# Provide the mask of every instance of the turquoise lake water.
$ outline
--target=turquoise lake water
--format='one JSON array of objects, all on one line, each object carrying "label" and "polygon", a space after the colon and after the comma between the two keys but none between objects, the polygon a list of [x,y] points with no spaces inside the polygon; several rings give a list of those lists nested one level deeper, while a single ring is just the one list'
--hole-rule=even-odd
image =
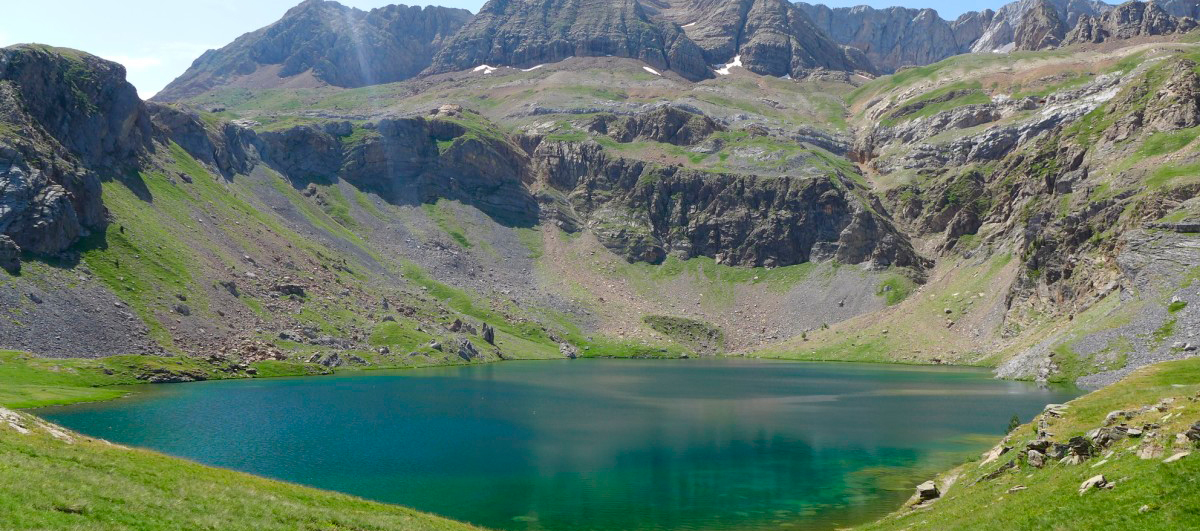
[{"label": "turquoise lake water", "polygon": [[122,444],[145,447],[204,463],[411,507],[500,530],[823,530],[873,519],[894,510],[920,481],[972,454],[984,451],[1003,433],[1013,413],[1026,422],[1046,404],[1068,400],[1079,393],[1073,389],[1043,389],[1027,383],[993,380],[988,372],[953,368],[718,360],[653,361],[579,360],[501,363],[479,366],[362,373],[315,378],[232,381],[144,387],[136,397],[111,402],[38,410],[38,414],[80,432]]}]

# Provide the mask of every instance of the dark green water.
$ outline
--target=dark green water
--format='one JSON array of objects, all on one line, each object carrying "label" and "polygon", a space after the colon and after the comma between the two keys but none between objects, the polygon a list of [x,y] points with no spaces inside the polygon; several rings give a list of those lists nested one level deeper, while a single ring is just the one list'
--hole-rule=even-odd
[{"label": "dark green water", "polygon": [[823,529],[865,521],[889,512],[910,495],[912,486],[966,455],[985,450],[1016,412],[1026,421],[1047,403],[1064,401],[1077,394],[1069,390],[1046,390],[1024,383],[992,380],[984,371],[868,365],[731,361],[580,361],[514,362],[481,366],[348,375],[318,378],[219,382],[153,387],[134,398],[106,403],[41,410],[40,415],[86,434],[247,472],[404,505],[493,528],[513,530],[692,530]]}]

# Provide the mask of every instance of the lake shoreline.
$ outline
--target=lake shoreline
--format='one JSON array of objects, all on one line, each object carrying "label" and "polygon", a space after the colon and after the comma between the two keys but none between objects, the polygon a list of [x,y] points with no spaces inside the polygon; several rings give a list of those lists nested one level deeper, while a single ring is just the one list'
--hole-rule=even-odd
[{"label": "lake shoreline", "polygon": [[[482,363],[445,363],[421,365],[386,365],[328,369],[322,372],[303,372],[298,370],[282,372],[274,371],[267,374],[230,373],[215,371],[206,374],[205,378],[173,381],[121,381],[105,384],[86,386],[94,389],[119,391],[121,387],[133,386],[183,384],[210,381],[253,379],[264,380],[279,378],[300,378],[321,377],[358,372],[395,371],[453,367],[464,367],[507,363],[557,361],[553,359],[504,359]],[[893,361],[826,359],[800,359],[780,357],[758,357],[718,355],[714,356],[669,358],[602,356],[583,356],[580,360],[672,360],[682,362],[698,360],[739,360],[790,363],[814,363],[895,366],[958,368],[967,369],[995,369],[991,366],[981,365],[964,365],[915,361]],[[94,398],[82,397],[49,403],[24,406],[11,406],[3,401],[0,405],[31,412],[41,408],[92,402],[104,402],[124,398],[137,391],[125,391],[120,394],[109,394]],[[47,362],[76,362],[99,361],[112,358],[44,358],[28,354],[33,358]],[[164,360],[187,359],[203,361],[199,358],[184,356],[164,356],[132,355],[125,358],[134,357],[146,360]],[[7,383],[0,372],[0,383],[21,384],[20,380]],[[1008,381],[1031,381],[1026,379],[1011,379],[995,378]],[[296,364],[315,369],[317,364]],[[249,364],[257,368],[262,362]]]}]

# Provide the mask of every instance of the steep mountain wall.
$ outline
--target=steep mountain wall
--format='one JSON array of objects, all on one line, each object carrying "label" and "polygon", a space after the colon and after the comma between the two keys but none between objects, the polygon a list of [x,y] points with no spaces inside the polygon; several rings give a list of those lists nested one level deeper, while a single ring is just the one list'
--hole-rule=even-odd
[{"label": "steep mountain wall", "polygon": [[901,67],[929,64],[969,50],[970,46],[982,33],[984,24],[990,21],[991,12],[965,14],[959,21],[945,21],[933,9],[914,9],[899,7],[877,9],[866,6],[847,8],[831,8],[821,4],[800,3],[795,4],[809,15],[818,27],[839,43],[861,49],[876,67],[885,72],[891,72]]},{"label": "steep mountain wall", "polygon": [[742,66],[753,72],[765,75],[801,77],[809,70],[819,68],[834,70],[872,72],[875,68],[856,50],[844,48],[832,39],[800,8],[785,0],[678,0],[669,2],[662,9],[662,15],[683,27],[689,37],[702,49],[708,64],[721,65],[733,62],[739,56]]},{"label": "steep mountain wall", "polygon": [[528,67],[559,61],[573,56],[588,57],[618,56],[639,59],[657,69],[673,71],[690,80],[707,79],[713,75],[700,50],[678,27],[666,22],[651,19],[636,0],[607,1],[595,0],[491,0],[481,8],[480,12],[438,52],[427,72],[438,73],[469,69],[480,65]]},{"label": "steep mountain wall", "polygon": [[290,10],[276,23],[241,37],[223,48],[206,52],[183,74],[155,96],[155,101],[175,101],[197,95],[215,87],[232,85],[253,88],[267,88],[277,86],[313,86],[323,84],[345,87],[357,87],[397,81],[413,77],[429,66],[433,56],[445,42],[471,19],[470,12],[460,9],[390,5],[366,12],[324,0],[307,0]]}]

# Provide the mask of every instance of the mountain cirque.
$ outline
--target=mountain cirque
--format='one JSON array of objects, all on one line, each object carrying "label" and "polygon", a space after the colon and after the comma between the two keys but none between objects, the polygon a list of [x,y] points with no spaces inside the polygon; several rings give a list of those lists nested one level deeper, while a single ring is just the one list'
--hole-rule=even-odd
[{"label": "mountain cirque", "polygon": [[[721,332],[729,352],[797,358],[977,363],[1003,367],[1005,375],[1053,380],[1111,378],[1130,367],[1186,352],[1189,314],[1158,307],[1146,289],[1193,303],[1180,274],[1147,257],[1162,248],[1181,263],[1196,262],[1183,240],[1193,212],[1189,199],[1196,85],[1190,23],[1176,4],[1118,6],[1041,0],[941,21],[932,10],[833,9],[765,0],[602,2],[492,1],[474,18],[452,10],[389,7],[363,13],[328,2],[305,1],[274,24],[207,55],[156,101],[140,102],[120,67],[80,52],[37,46],[5,48],[0,71],[0,157],[5,189],[0,264],[6,271],[0,301],[16,309],[0,346],[56,355],[132,352],[228,353],[249,342],[270,343],[300,362],[412,365],[527,357],[683,354],[686,345],[645,324],[647,316],[687,319]],[[380,61],[403,49],[407,62],[356,72],[344,55],[351,34],[367,35]],[[1115,296],[1145,310],[1123,326],[1138,330],[1127,346],[1104,335]],[[96,315],[112,334],[70,325],[81,313]],[[983,42],[1038,52],[965,54]],[[492,341],[477,334],[487,322]]]}]

